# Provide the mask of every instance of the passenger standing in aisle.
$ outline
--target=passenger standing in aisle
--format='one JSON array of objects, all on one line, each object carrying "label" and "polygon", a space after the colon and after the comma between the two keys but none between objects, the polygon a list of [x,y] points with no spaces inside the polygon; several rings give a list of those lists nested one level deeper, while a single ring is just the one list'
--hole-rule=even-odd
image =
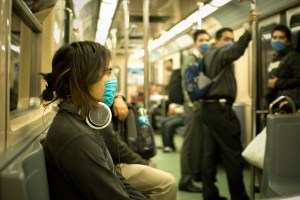
[{"label": "passenger standing in aisle", "polygon": [[[43,143],[49,187],[50,199],[70,200],[82,199],[91,200],[110,200],[114,199],[123,200],[136,199],[143,200],[147,199],[142,194],[129,184],[125,180],[120,173],[115,167],[110,154],[105,144],[101,135],[96,129],[104,127],[109,124],[110,111],[108,107],[113,103],[115,90],[117,86],[117,80],[110,67],[111,54],[105,47],[98,43],[90,41],[85,41],[81,42],[77,42],[61,47],[55,54],[52,61],[52,72],[48,73],[42,75],[47,85],[41,96],[45,107],[55,101],[59,101],[59,109],[51,124]],[[95,118],[90,112],[96,113]],[[91,124],[92,120],[96,124]]]},{"label": "passenger standing in aisle", "polygon": [[217,171],[217,162],[220,155],[224,164],[231,196],[231,200],[248,200],[249,198],[246,193],[245,187],[243,181],[243,163],[241,155],[242,150],[243,150],[240,137],[241,133],[240,123],[235,112],[232,108],[232,105],[235,100],[237,93],[237,86],[233,66],[233,62],[243,55],[251,39],[251,33],[250,29],[252,22],[258,19],[257,12],[251,11],[249,19],[249,23],[245,24],[246,31],[235,44],[234,41],[234,35],[232,28],[223,28],[216,32],[216,37],[215,48],[210,49],[206,54],[204,58],[204,62],[206,73],[209,77],[215,77],[223,70],[223,74],[214,84],[210,89],[208,94],[205,99],[199,101],[201,105],[205,132],[204,150],[202,171],[203,179],[203,194],[204,200],[213,200],[226,199],[225,197],[221,197],[215,184],[215,180]]},{"label": "passenger standing in aisle", "polygon": [[[184,124],[185,130],[183,144],[181,150],[180,160],[181,170],[181,176],[179,184],[179,190],[183,191],[192,192],[201,192],[202,189],[194,185],[193,181],[195,177],[199,180],[202,179],[201,175],[202,155],[203,137],[201,119],[200,113],[196,110],[193,104],[190,100],[186,90],[183,89],[184,99],[184,105],[185,119]],[[194,43],[194,47],[191,52],[184,60],[181,70],[181,76],[184,77],[185,72],[188,66],[193,63],[197,62],[199,58],[202,58],[204,54],[210,46],[210,35],[204,30],[196,30],[193,35]],[[184,84],[182,80],[182,88],[184,88]]]}]

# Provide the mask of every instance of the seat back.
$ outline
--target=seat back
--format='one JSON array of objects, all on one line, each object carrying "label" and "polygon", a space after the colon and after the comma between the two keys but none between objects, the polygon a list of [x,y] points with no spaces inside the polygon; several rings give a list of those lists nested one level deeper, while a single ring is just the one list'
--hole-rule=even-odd
[{"label": "seat back", "polygon": [[50,200],[49,194],[47,177],[45,161],[43,148],[39,141],[36,141],[34,144],[15,160],[2,172],[1,177],[1,187],[4,189],[1,189],[1,199],[10,200]]},{"label": "seat back", "polygon": [[283,114],[281,115],[269,114],[267,118],[267,137],[265,155],[264,165],[261,189],[261,193],[263,197],[273,197],[299,195],[300,193],[300,155],[299,157],[300,149],[300,115],[292,114]]}]

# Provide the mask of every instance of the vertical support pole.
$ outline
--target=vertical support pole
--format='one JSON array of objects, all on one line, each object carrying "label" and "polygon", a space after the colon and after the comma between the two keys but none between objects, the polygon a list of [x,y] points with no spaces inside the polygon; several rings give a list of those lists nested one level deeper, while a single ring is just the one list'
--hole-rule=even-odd
[{"label": "vertical support pole", "polygon": [[0,37],[0,46],[1,44],[0,53],[0,95],[2,96],[2,100],[0,102],[0,108],[2,112],[0,114],[0,138],[1,136],[0,143],[0,151],[1,153],[7,150],[8,146],[8,136],[9,114],[9,87],[10,65],[11,31],[11,27],[12,19],[11,21],[12,9],[12,0],[5,0],[7,1],[2,0],[0,3],[0,20],[1,24]]},{"label": "vertical support pole", "polygon": [[124,18],[124,35],[125,39],[124,58],[124,96],[128,99],[127,85],[128,69],[128,55],[129,37],[129,15],[128,4],[127,0],[123,0]]},{"label": "vertical support pole", "polygon": [[149,53],[148,49],[149,33],[149,0],[144,0],[143,5],[143,14],[144,32],[144,92],[145,106],[144,106],[148,111],[149,109]]},{"label": "vertical support pole", "polygon": [[[257,117],[256,113],[257,101],[257,23],[258,22],[254,21],[251,28],[252,32],[252,89],[251,93],[252,105],[251,110],[252,122],[251,131],[252,135],[251,136],[251,141],[256,135],[256,117]],[[255,175],[256,177],[255,171],[255,167],[251,165],[250,174],[250,198],[251,200],[255,199]],[[256,0],[251,0],[251,11],[256,11]]]},{"label": "vertical support pole", "polygon": [[65,24],[64,31],[65,35],[64,33],[64,39],[63,37],[64,44],[69,44],[73,41],[71,41],[72,36],[73,24],[73,13],[71,9],[66,7],[64,10],[65,14]]},{"label": "vertical support pole", "polygon": [[203,23],[202,22],[201,11],[204,5],[204,4],[201,0],[198,4],[198,10],[199,16],[197,24],[197,27],[198,29],[202,29],[203,25],[202,26]]},{"label": "vertical support pole", "polygon": [[117,35],[117,30],[115,29],[111,29],[110,34],[111,34],[112,46],[112,66],[114,66],[115,68],[116,64],[115,60],[116,56],[116,52],[117,42],[117,38],[116,33]]}]

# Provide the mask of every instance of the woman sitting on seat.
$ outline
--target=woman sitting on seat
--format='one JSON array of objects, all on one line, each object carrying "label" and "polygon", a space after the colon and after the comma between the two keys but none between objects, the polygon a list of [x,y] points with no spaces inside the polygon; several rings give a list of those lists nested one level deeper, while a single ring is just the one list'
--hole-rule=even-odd
[{"label": "woman sitting on seat", "polygon": [[134,188],[129,185],[114,166],[111,156],[105,144],[101,135],[97,130],[103,128],[113,128],[110,125],[111,114],[109,109],[114,99],[114,95],[117,85],[117,80],[110,67],[111,54],[106,48],[98,43],[89,41],[75,42],[61,48],[56,52],[52,61],[52,73],[41,74],[47,83],[47,85],[41,96],[44,106],[46,106],[59,99],[59,109],[50,127],[43,144],[44,148],[48,179],[51,199],[62,199],[109,200],[116,199],[120,200],[139,199],[144,200],[146,198]]}]

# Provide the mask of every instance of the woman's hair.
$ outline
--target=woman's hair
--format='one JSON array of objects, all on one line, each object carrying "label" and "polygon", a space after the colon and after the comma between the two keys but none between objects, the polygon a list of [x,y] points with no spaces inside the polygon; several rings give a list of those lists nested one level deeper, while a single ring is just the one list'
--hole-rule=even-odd
[{"label": "woman's hair", "polygon": [[85,118],[90,108],[93,106],[91,102],[96,101],[96,99],[92,97],[89,91],[89,86],[92,85],[98,81],[103,77],[111,59],[111,54],[109,50],[100,44],[92,41],[83,41],[79,42],[75,42],[62,47],[56,51],[52,61],[52,73],[41,73],[42,77],[47,83],[46,89],[41,93],[41,99],[44,103],[44,107],[59,99],[61,100],[66,99],[70,100],[71,102],[79,107],[81,111],[81,117]]}]

